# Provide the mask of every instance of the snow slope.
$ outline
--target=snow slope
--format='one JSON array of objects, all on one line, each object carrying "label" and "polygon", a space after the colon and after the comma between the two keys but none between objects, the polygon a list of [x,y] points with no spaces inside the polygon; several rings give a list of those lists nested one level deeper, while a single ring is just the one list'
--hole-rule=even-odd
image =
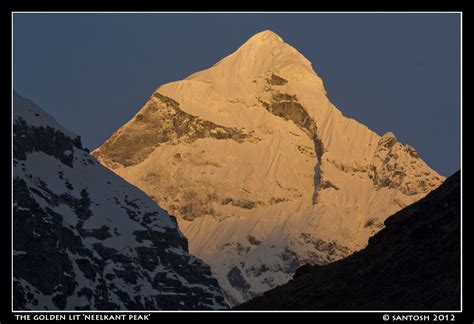
[{"label": "snow slope", "polygon": [[217,282],[211,275],[209,266],[189,254],[187,241],[178,228],[175,219],[157,205],[145,194],[102,166],[82,148],[80,138],[62,127],[50,116],[30,101],[14,93],[14,161],[13,197],[14,299],[14,309],[32,310],[51,309],[81,310],[88,309],[104,310],[127,309],[218,309],[226,306]]},{"label": "snow slope", "polygon": [[441,184],[444,179],[423,162],[412,147],[400,143],[391,132],[381,136],[354,120],[344,116],[328,99],[322,82],[307,59],[273,32],[265,31],[255,35],[234,52],[210,68],[193,74],[185,79],[160,86],[140,111],[92,153],[101,163],[144,191],[178,219],[180,226],[190,243],[190,251],[209,263],[231,303],[237,304],[289,280],[294,270],[305,263],[324,264],[344,257],[366,246],[369,237],[382,228],[384,219],[400,209],[416,201]]}]

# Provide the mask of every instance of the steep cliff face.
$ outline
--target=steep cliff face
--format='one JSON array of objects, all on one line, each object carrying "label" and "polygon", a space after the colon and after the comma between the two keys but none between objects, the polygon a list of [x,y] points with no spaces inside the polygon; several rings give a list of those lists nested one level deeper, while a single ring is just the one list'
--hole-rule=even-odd
[{"label": "steep cliff face", "polygon": [[50,116],[30,101],[14,93],[13,156],[13,220],[14,276],[13,287],[14,309],[21,310],[63,309],[67,310],[168,309],[215,309],[226,307],[219,285],[212,275],[208,265],[188,253],[188,242],[179,229],[175,219],[157,205],[145,194],[102,166],[82,148],[80,138],[62,127]]},{"label": "steep cliff face", "polygon": [[237,307],[239,309],[262,309],[351,310],[397,309],[412,310],[460,310],[460,190],[460,171],[446,180],[440,187],[430,193],[423,199],[403,209],[385,221],[385,228],[371,238],[366,248],[345,259],[323,266],[312,266],[308,265],[298,269],[290,282],[248,302]]},{"label": "steep cliff face", "polygon": [[[390,133],[380,136],[355,120],[345,117],[328,99],[322,82],[307,59],[273,32],[265,31],[255,35],[233,53],[208,69],[194,74],[185,79],[160,86],[141,110],[132,119],[113,134],[111,138],[92,153],[100,162],[131,183],[140,188],[178,219],[180,226],[190,243],[190,251],[209,263],[231,303],[239,303],[289,280],[295,269],[306,263],[323,264],[340,259],[366,246],[368,238],[382,228],[385,218],[402,208],[416,201],[441,184],[444,178],[428,167],[411,147],[402,144]],[[124,150],[124,143],[135,148]]]}]

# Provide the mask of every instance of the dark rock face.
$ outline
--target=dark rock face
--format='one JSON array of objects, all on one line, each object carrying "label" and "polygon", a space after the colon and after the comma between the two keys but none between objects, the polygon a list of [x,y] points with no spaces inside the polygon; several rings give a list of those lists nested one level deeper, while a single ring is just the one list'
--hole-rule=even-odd
[{"label": "dark rock face", "polygon": [[[76,310],[203,309],[213,309],[226,307],[221,291],[208,266],[188,253],[188,243],[176,224],[176,220],[154,203],[144,194],[101,166],[82,149],[79,141],[70,137],[57,128],[49,126],[31,126],[35,121],[17,117],[14,121],[13,239],[14,256],[13,283],[14,309],[19,310],[59,309]],[[19,115],[23,110],[21,104],[24,99],[15,94],[15,108]],[[27,119],[37,115],[30,113]]]},{"label": "dark rock face", "polygon": [[27,125],[24,119],[18,118],[14,125],[14,141],[13,152],[14,158],[20,161],[26,159],[26,154],[36,151],[41,151],[47,154],[55,157],[65,164],[71,167],[74,158],[73,151],[73,147],[82,148],[81,143],[79,138],[73,140],[60,131],[48,126],[44,127],[36,127]]},{"label": "dark rock face", "polygon": [[234,287],[245,292],[249,290],[250,289],[250,285],[246,282],[245,278],[243,277],[240,269],[236,267],[234,267],[229,271],[227,276],[230,284]]},{"label": "dark rock face", "polygon": [[222,205],[228,205],[228,204],[241,208],[247,209],[251,209],[256,207],[257,203],[253,201],[244,200],[242,199],[238,200],[234,200],[234,199],[227,197],[229,198],[225,198],[222,202],[221,201]]},{"label": "dark rock face", "polygon": [[306,262],[300,262],[300,265],[304,263],[309,263],[319,265],[327,264],[333,262],[343,256],[349,255],[352,252],[349,248],[336,242],[332,241],[326,241],[319,238],[313,236],[309,233],[304,232],[299,235],[301,240],[304,245],[312,245],[318,254],[314,253],[309,259],[301,260]]},{"label": "dark rock face", "polygon": [[368,247],[346,258],[324,266],[313,266],[307,265],[298,269],[290,282],[267,292],[263,295],[239,306],[235,309],[277,309],[354,310],[398,309],[403,310],[455,310],[460,308],[460,172],[457,172],[424,198],[400,211],[385,221],[385,228],[371,238]]},{"label": "dark rock face", "polygon": [[331,182],[327,180],[320,182],[320,187],[318,188],[322,189],[326,189],[331,188],[337,190],[339,190],[339,188]]},{"label": "dark rock face", "polygon": [[272,74],[270,78],[267,81],[267,83],[271,85],[275,85],[277,86],[286,84],[288,81],[274,74]]},{"label": "dark rock face", "polygon": [[[111,168],[121,165],[126,167],[140,163],[153,151],[154,147],[164,143],[171,143],[183,142],[190,143],[200,138],[231,139],[240,142],[244,141],[249,135],[239,129],[221,126],[214,123],[189,114],[181,110],[179,103],[172,99],[156,92],[143,109],[134,118],[126,130],[120,129],[112,135],[112,137],[97,150],[91,154],[101,158],[103,162]],[[182,157],[176,156],[178,160]]]},{"label": "dark rock face", "polygon": [[260,245],[261,243],[262,242],[253,236],[252,235],[248,235],[247,238],[250,244],[256,246]]},{"label": "dark rock face", "polygon": [[[14,178],[14,189],[14,250],[27,252],[14,257],[14,278],[25,278],[32,285],[45,294],[50,295],[55,292],[61,295],[74,293],[75,285],[73,268],[63,245],[67,246],[69,250],[85,256],[87,252],[82,249],[81,239],[70,229],[62,226],[62,217],[50,210],[41,209],[30,193],[25,180]],[[14,303],[20,303],[16,306],[21,309],[22,304],[21,299],[28,299],[33,296],[24,296],[15,289],[14,294]],[[58,286],[62,288],[56,290]]]}]

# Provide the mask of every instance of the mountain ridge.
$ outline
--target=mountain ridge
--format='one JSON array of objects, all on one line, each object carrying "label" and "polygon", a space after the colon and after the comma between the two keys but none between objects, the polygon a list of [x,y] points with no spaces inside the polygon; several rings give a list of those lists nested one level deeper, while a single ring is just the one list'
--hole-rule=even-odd
[{"label": "mountain ridge", "polygon": [[210,267],[201,260],[189,254],[187,240],[178,227],[176,219],[156,204],[145,194],[102,166],[82,148],[80,137],[66,130],[49,115],[31,101],[14,92],[13,103],[14,120],[13,131],[13,309],[18,310],[94,310],[221,309],[227,307],[217,282],[211,275]]}]

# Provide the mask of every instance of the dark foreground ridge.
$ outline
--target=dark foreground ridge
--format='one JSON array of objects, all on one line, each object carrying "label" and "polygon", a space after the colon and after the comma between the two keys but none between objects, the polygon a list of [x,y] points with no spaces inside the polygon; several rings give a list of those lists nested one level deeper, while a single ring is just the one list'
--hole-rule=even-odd
[{"label": "dark foreground ridge", "polygon": [[301,310],[455,310],[460,308],[460,170],[450,177],[437,189],[428,194],[425,198],[405,208],[386,220],[384,229],[370,239],[368,247],[345,259],[323,266],[304,266],[298,269],[290,282],[267,292],[263,295],[236,307],[241,310],[263,310],[267,309],[280,310],[290,309]]}]

